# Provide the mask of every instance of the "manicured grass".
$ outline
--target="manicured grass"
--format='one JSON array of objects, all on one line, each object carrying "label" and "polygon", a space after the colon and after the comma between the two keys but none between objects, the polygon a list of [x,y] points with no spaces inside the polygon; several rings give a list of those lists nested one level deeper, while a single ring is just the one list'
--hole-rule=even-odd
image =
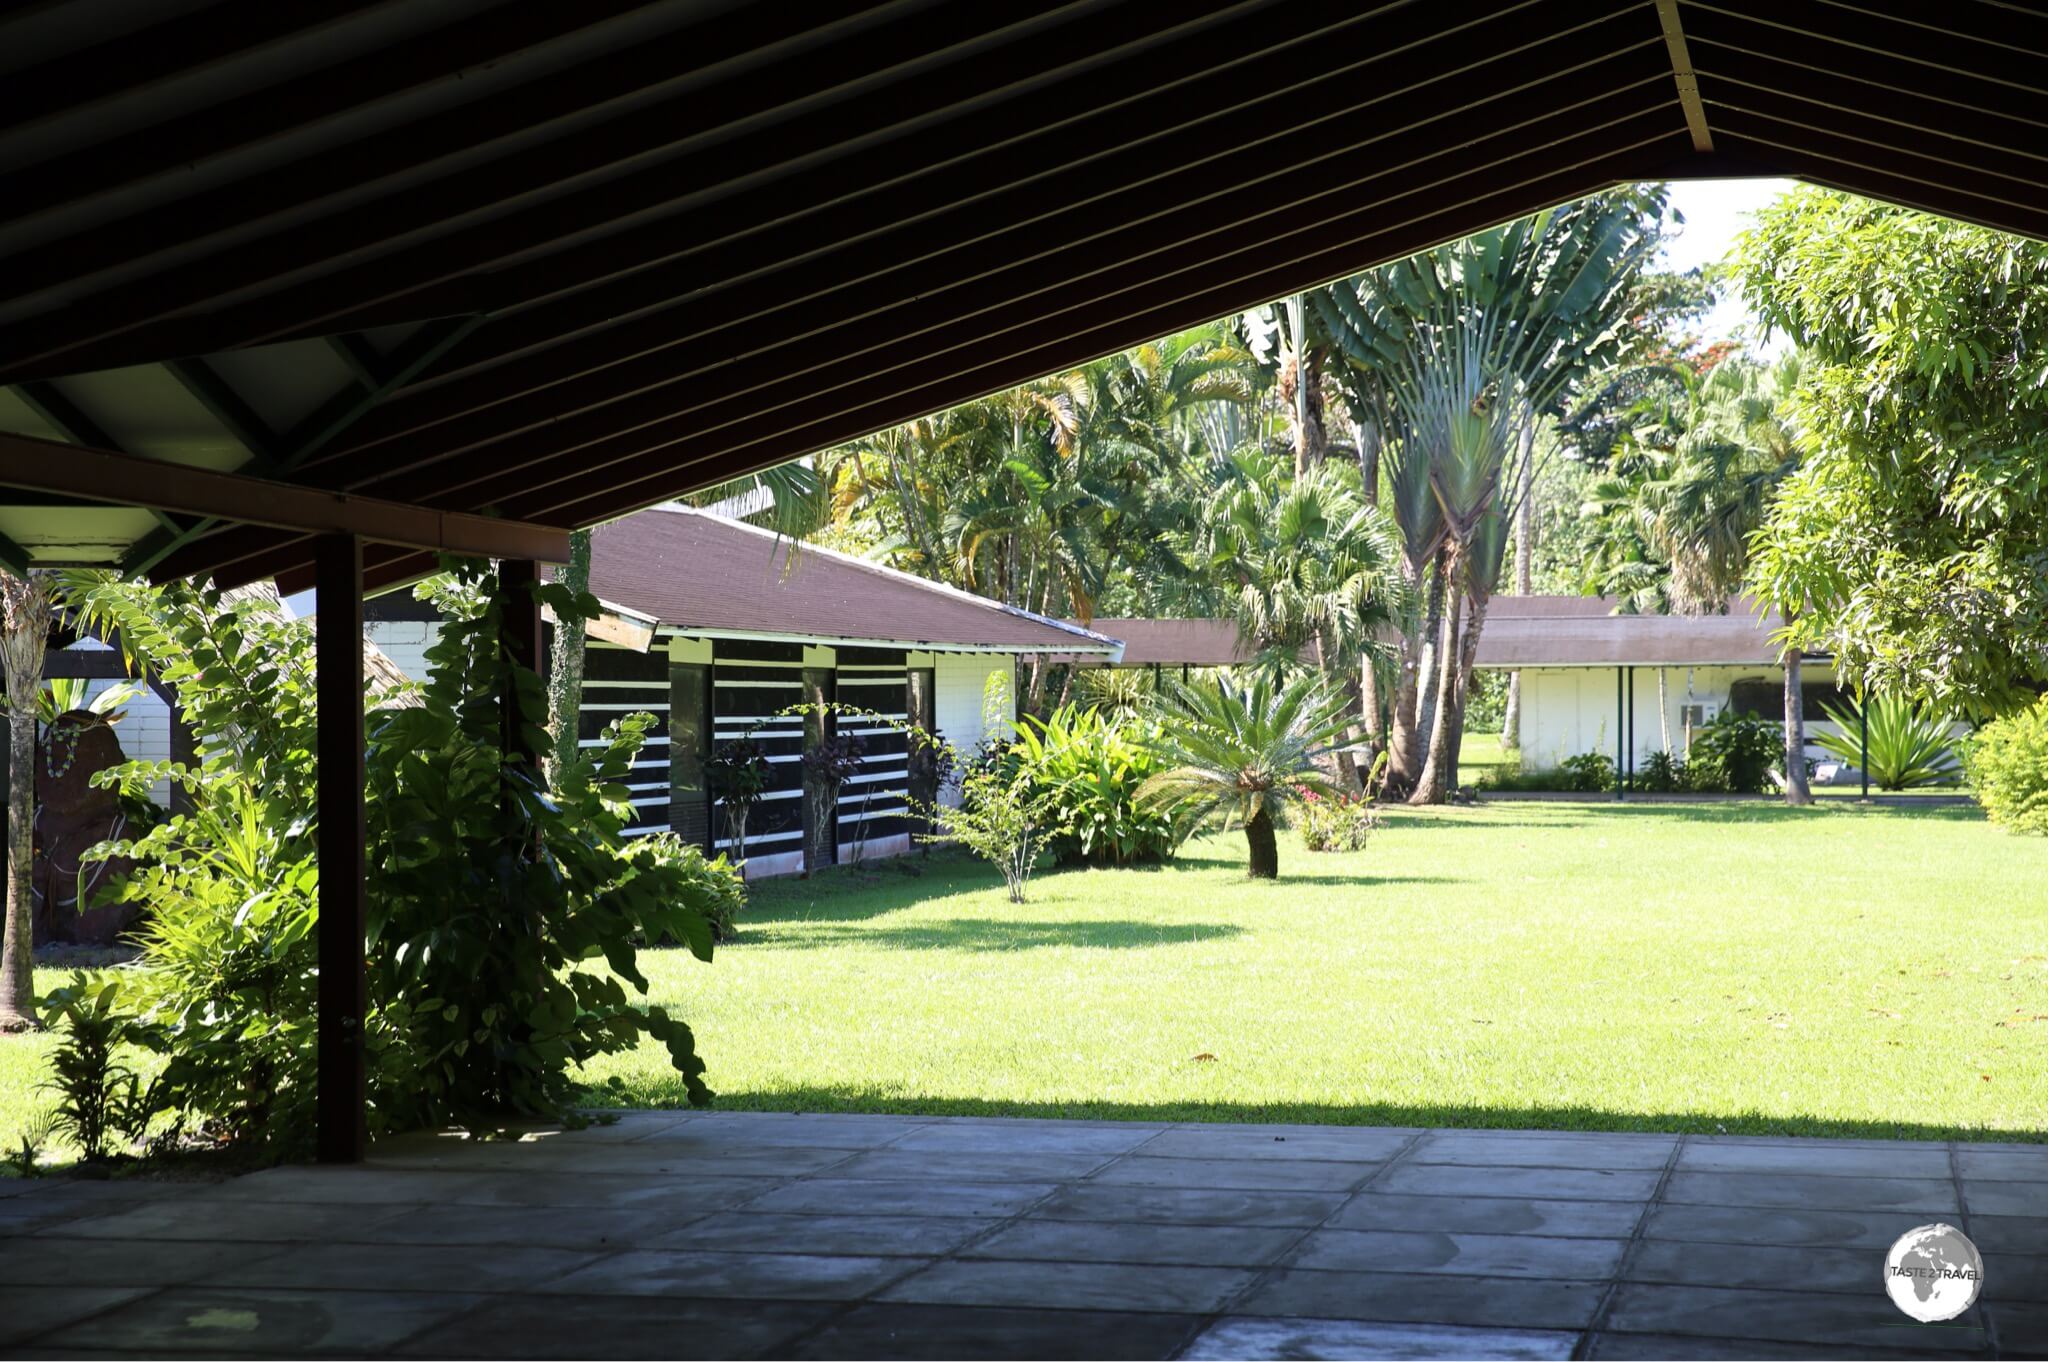
[{"label": "manicured grass", "polygon": [[[1472,809],[1397,811],[1364,854],[1317,857],[1285,836],[1279,883],[1247,883],[1240,837],[1207,837],[1170,868],[1048,873],[1016,907],[979,862],[935,855],[919,877],[892,871],[759,883],[741,935],[706,966],[675,950],[644,954],[657,1000],[692,1020],[723,1107],[2037,1139],[2048,1129],[2048,841],[2001,834],[1972,809],[1503,803]],[[594,1067],[619,1105],[675,1105],[682,1095],[651,1046]],[[48,1039],[0,1039],[0,1141],[18,1126]]]},{"label": "manicured grass", "polygon": [[1461,784],[1474,784],[1482,774],[1489,774],[1507,762],[1499,732],[1489,733],[1467,732],[1462,737],[1459,756],[1459,779]]},{"label": "manicured grass", "polygon": [[[1239,838],[1205,838],[1172,868],[1047,874],[1019,908],[976,863],[936,858],[921,878],[885,871],[867,885],[839,876],[758,884],[743,934],[706,967],[672,951],[654,958],[655,997],[692,1019],[722,1107],[2022,1138],[2048,1131],[2048,841],[2007,837],[1972,810],[1519,804],[1396,814],[1364,854],[1314,857],[1283,838],[1281,882],[1247,883]],[[680,1097],[652,1049],[599,1066],[624,1105],[673,1104]]]}]

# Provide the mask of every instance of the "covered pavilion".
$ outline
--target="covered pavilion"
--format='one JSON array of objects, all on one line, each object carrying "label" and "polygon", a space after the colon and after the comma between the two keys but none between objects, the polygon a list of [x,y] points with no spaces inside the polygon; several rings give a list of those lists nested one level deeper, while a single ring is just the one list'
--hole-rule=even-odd
[{"label": "covered pavilion", "polygon": [[[798,18],[787,7],[601,0],[575,5],[218,0],[142,6],[51,0],[0,20],[0,416],[0,563],[107,564],[145,575],[319,587],[322,660],[322,1157],[362,1158],[361,598],[429,572],[437,552],[495,557],[509,593],[565,554],[567,532],[1617,183],[1680,178],[1794,176],[2032,236],[2048,236],[2048,16],[2031,6],[1962,0],[1936,11],[1900,0],[1530,0],[1483,6],[1199,0],[1168,7],[1088,0],[1056,5],[866,0]],[[525,608],[517,648],[538,648],[538,611]]]}]

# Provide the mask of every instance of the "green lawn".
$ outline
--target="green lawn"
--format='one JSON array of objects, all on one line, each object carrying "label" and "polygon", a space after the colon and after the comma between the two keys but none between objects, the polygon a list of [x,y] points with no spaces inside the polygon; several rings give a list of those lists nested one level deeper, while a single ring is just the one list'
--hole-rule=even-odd
[{"label": "green lawn", "polygon": [[[1992,830],[1974,809],[1517,804],[1395,814],[1365,854],[1315,857],[1283,838],[1280,883],[1245,882],[1240,838],[1205,838],[1171,868],[1046,874],[1019,908],[976,862],[936,856],[916,878],[895,871],[760,883],[740,937],[706,967],[676,950],[649,953],[656,998],[692,1019],[723,1107],[1054,1115],[2026,1138],[2048,1132],[2048,843]],[[652,1047],[596,1070],[622,1080],[621,1104],[673,1105],[681,1096]],[[0,1040],[0,1139],[17,1123],[43,1041]]]},{"label": "green lawn", "polygon": [[[1968,810],[1521,804],[1398,814],[1363,855],[1313,857],[1285,838],[1279,884],[1246,883],[1238,838],[1207,838],[1170,869],[1063,872],[1036,880],[1028,905],[1007,905],[994,878],[971,863],[937,860],[921,879],[885,872],[869,887],[838,877],[759,884],[743,935],[706,968],[672,952],[655,962],[656,995],[691,1018],[725,1107],[1867,1134],[2032,1136],[2048,1131],[2048,841],[2008,837]],[[624,1080],[628,1105],[677,1101],[651,1051],[601,1069]]]}]

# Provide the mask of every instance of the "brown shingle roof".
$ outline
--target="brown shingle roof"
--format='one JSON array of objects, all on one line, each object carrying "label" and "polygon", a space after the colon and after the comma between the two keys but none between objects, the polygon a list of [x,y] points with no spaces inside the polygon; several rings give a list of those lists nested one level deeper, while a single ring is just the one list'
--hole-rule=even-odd
[{"label": "brown shingle roof", "polygon": [[[1202,666],[1207,667],[1227,666],[1250,661],[1254,652],[1242,645],[1234,621],[1214,619],[1097,618],[1088,626],[1094,631],[1124,641],[1124,651],[1120,665]],[[1056,661],[1073,661],[1079,659],[1061,657]],[[1088,658],[1087,665],[1098,659]]]},{"label": "brown shingle roof", "polygon": [[[1597,666],[1777,665],[1781,656],[1771,637],[1783,624],[1776,611],[1759,612],[1756,603],[1746,598],[1731,598],[1727,614],[1704,616],[1617,615],[1612,597],[1561,596],[1493,597],[1477,651],[1477,665],[1482,668]],[[1093,629],[1125,641],[1122,666],[1227,666],[1248,661],[1253,654],[1240,643],[1234,622],[1214,619],[1193,620],[1096,618]],[[1094,664],[1093,658],[1061,657],[1056,660]]]},{"label": "brown shingle roof", "polygon": [[897,643],[905,646],[1026,652],[1059,651],[1113,656],[1118,649],[1114,638],[1017,609],[850,556],[806,544],[788,571],[788,544],[768,531],[695,511],[664,508],[639,513],[598,528],[593,536],[590,590],[602,601],[684,632],[846,642]]},{"label": "brown shingle roof", "polygon": [[1484,668],[1619,666],[1778,665],[1782,653],[1771,637],[1784,623],[1777,611],[1760,611],[1748,598],[1731,598],[1726,615],[1687,616],[1613,613],[1614,601],[1600,597],[1534,596],[1493,598],[1478,646],[1475,665]]}]

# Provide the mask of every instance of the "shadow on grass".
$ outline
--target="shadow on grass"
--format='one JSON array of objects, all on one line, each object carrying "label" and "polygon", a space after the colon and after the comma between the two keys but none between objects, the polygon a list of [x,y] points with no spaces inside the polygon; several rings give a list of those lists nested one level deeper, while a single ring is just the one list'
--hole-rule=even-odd
[{"label": "shadow on grass", "polygon": [[[800,936],[760,935],[751,943],[759,947],[808,950],[844,942],[901,950],[943,950],[990,953],[1064,947],[1100,949],[1139,949],[1225,939],[1244,934],[1241,926],[1225,923],[1186,923],[1164,924],[1130,920],[1034,920],[977,917],[901,925],[872,925],[835,919],[807,920]],[[739,944],[748,944],[744,932]]]},{"label": "shadow on grass", "polygon": [[[1874,1121],[1751,1112],[1722,1113],[1624,1112],[1589,1107],[1475,1107],[1455,1104],[1244,1102],[1137,1103],[1109,1101],[1004,1101],[965,1097],[904,1098],[881,1096],[855,1089],[816,1086],[768,1091],[720,1093],[711,1110],[1138,1121],[1579,1131],[1640,1132],[1802,1137],[2048,1143],[2048,1132],[1944,1126],[1914,1121]],[[649,1084],[592,1094],[590,1100],[666,1109],[685,1106],[680,1090]]]}]

